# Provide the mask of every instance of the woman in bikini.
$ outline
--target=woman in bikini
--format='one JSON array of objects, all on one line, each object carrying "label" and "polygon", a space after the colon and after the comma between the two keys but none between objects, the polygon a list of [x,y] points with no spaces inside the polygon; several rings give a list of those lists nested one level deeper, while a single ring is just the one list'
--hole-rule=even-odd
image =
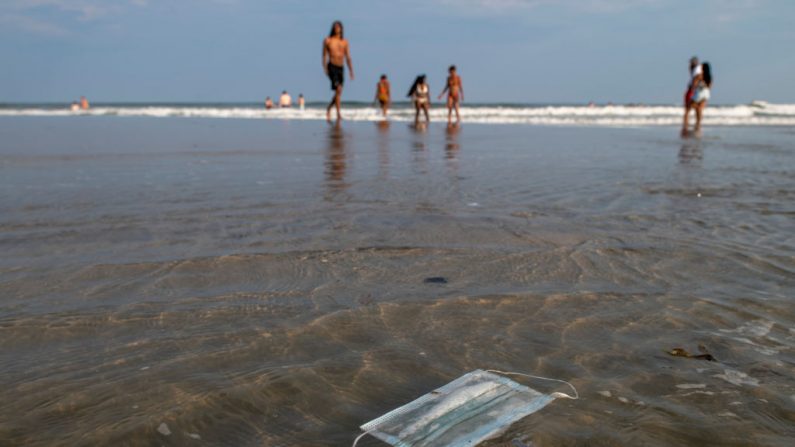
[{"label": "woman in bikini", "polygon": [[425,114],[426,122],[430,122],[429,116],[430,98],[429,86],[426,82],[426,77],[424,74],[417,77],[407,96],[411,97],[413,99],[415,106],[415,123],[419,123],[419,117],[421,108]]},{"label": "woman in bikini", "polygon": [[693,79],[694,87],[694,91],[692,99],[693,107],[696,113],[696,122],[694,131],[697,133],[701,131],[701,124],[703,112],[711,95],[710,92],[712,85],[712,81],[711,68],[709,62],[704,62],[701,66],[702,68],[700,73]]},{"label": "woman in bikini", "polygon": [[463,99],[464,94],[461,79],[457,74],[455,65],[451,65],[449,68],[449,74],[445,88],[438,97],[439,100],[447,91],[448,95],[447,101],[448,115],[448,123],[450,123],[453,109],[455,109],[457,123],[460,122],[459,104]]}]

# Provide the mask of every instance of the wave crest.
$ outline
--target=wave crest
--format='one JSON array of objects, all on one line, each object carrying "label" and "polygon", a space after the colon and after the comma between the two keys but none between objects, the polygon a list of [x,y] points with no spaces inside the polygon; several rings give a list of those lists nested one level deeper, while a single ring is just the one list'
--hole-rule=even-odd
[{"label": "wave crest", "polygon": [[[557,126],[639,127],[656,126],[677,126],[681,124],[682,108],[677,106],[612,105],[606,106],[551,106],[485,105],[466,105],[461,108],[462,120],[473,123],[542,125]],[[86,111],[73,112],[65,108],[37,106],[10,106],[0,107],[0,116],[76,116],[74,115],[165,118],[174,117],[197,118],[239,119],[325,120],[325,107],[316,104],[301,110],[296,108],[267,110],[257,105],[116,105],[98,106]],[[707,108],[704,117],[705,124],[715,126],[795,126],[795,105],[785,104],[770,104],[756,100],[752,105],[712,106]],[[376,121],[382,119],[378,110],[368,105],[355,104],[344,106],[344,117],[352,121]],[[414,110],[409,105],[401,104],[390,110],[390,119],[397,121],[411,121],[414,117]],[[446,120],[446,109],[440,105],[431,110],[431,119]]]}]

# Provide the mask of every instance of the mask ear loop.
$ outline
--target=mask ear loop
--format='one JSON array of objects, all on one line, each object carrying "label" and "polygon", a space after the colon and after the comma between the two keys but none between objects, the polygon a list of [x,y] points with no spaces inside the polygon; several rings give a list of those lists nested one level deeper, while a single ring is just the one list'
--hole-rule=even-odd
[{"label": "mask ear loop", "polygon": [[566,384],[574,391],[574,397],[564,393],[560,392],[554,392],[549,395],[558,398],[566,398],[575,400],[579,398],[578,392],[574,386],[570,383],[562,380],[543,377],[537,376],[516,372],[508,372],[496,370],[486,370],[487,372],[491,372],[500,374],[505,375],[517,375],[525,377],[558,382]]},{"label": "mask ear loop", "polygon": [[356,437],[351,447],[356,447],[356,446],[360,439],[369,434],[371,432],[363,432],[365,433],[361,433],[357,438]]}]

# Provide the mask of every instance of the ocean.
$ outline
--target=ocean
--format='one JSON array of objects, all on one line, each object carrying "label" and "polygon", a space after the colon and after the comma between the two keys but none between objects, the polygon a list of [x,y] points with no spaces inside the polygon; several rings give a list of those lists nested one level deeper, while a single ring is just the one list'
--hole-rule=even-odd
[{"label": "ocean", "polygon": [[[679,105],[592,105],[516,104],[464,104],[461,108],[462,119],[469,123],[488,124],[518,124],[552,126],[599,126],[632,127],[681,125],[683,109]],[[326,120],[325,103],[312,102],[303,111],[296,107],[266,110],[262,104],[244,103],[224,103],[188,104],[180,103],[124,104],[96,104],[87,111],[73,112],[65,104],[0,104],[0,116],[70,116],[74,115],[134,117],[175,117],[198,118],[315,120]],[[795,104],[772,104],[762,101],[755,101],[747,105],[710,105],[706,108],[704,124],[710,126],[795,126]],[[344,104],[345,118],[352,121],[378,121],[382,119],[378,110],[368,103],[353,102]],[[391,110],[391,121],[412,121],[414,117],[414,107],[407,103],[399,101]],[[440,101],[433,106],[431,116],[432,120],[446,120],[446,109]]]}]

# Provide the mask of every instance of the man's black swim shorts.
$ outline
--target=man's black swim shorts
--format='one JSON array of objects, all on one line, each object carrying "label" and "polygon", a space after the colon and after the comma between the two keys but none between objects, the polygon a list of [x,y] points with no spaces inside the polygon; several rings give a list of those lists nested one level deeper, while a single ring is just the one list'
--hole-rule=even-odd
[{"label": "man's black swim shorts", "polygon": [[327,63],[328,76],[331,82],[331,90],[336,90],[338,86],[342,86],[344,83],[344,67],[335,65],[331,63]]}]

